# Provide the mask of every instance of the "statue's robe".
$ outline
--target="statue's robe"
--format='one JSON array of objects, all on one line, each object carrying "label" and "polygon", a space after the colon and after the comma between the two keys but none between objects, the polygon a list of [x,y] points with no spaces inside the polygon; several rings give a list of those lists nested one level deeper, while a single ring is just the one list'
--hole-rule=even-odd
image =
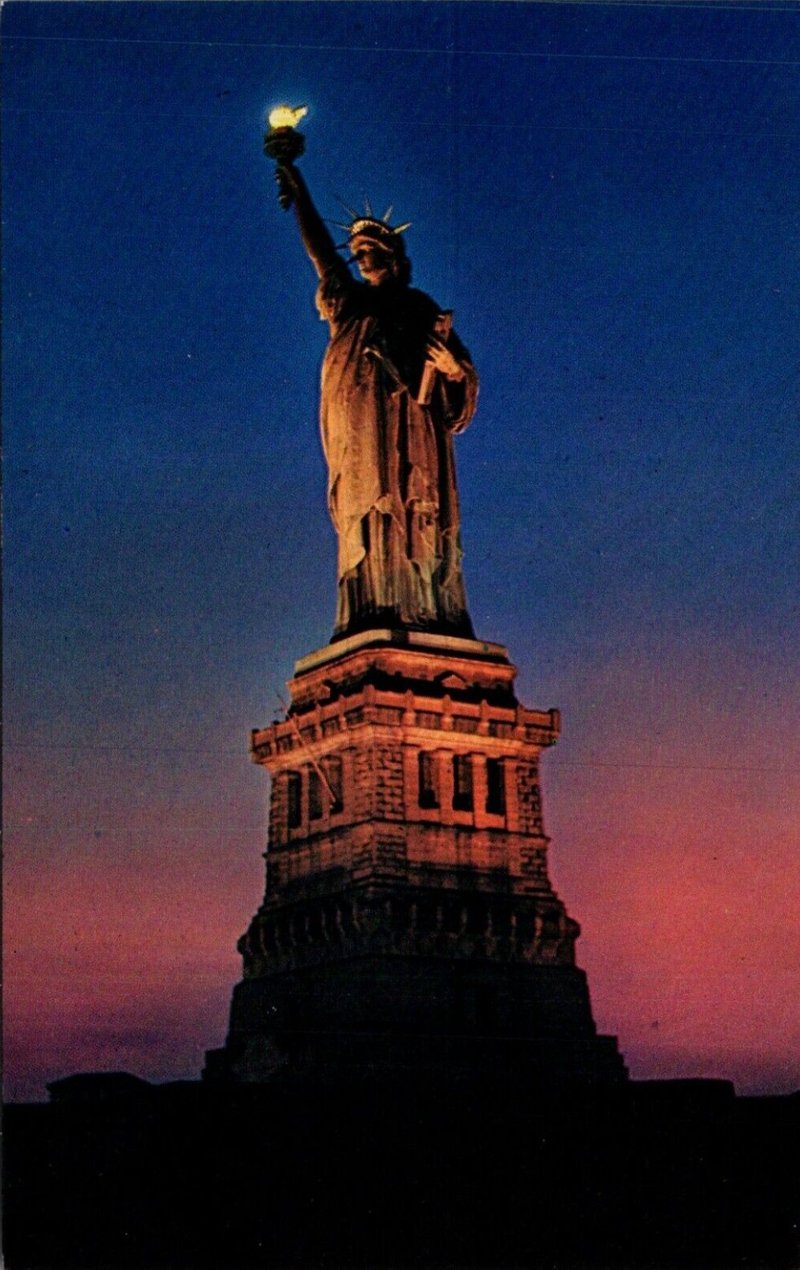
[{"label": "statue's robe", "polygon": [[327,269],[316,292],[319,313],[330,325],[330,343],[323,362],[321,404],[322,442],[329,470],[328,505],[338,537],[338,602],[334,638],[377,626],[402,627],[472,637],[461,571],[461,547],[452,437],[470,423],[477,399],[477,377],[468,354],[453,332],[445,342],[465,373],[462,380],[450,380],[437,372],[429,406],[417,402],[427,343],[441,310],[428,295],[393,281],[375,287],[355,280],[342,260]]}]

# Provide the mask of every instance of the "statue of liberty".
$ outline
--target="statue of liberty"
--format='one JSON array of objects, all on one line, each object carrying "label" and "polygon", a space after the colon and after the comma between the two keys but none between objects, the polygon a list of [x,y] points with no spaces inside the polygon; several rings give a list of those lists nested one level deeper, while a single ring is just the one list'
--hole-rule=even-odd
[{"label": "statue of liberty", "polygon": [[[281,206],[294,209],[303,243],[319,278],[316,300],[320,317],[328,322],[330,338],[323,363],[321,393],[321,434],[328,471],[328,503],[338,540],[338,599],[333,641],[369,628],[404,628],[473,638],[462,578],[458,504],[452,438],[471,422],[477,399],[477,376],[468,353],[451,328],[451,318],[428,295],[410,286],[411,268],[402,236],[408,225],[391,227],[387,213],[379,219],[369,209],[345,226],[351,261],[343,260],[293,160],[302,150],[302,137],[291,127],[272,127],[265,149],[276,161]],[[352,276],[348,263],[355,263],[361,280]]]}]

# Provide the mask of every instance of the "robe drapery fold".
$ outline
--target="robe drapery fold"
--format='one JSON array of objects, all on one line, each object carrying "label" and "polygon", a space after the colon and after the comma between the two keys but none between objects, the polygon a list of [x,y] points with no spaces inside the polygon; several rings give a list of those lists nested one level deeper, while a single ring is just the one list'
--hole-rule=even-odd
[{"label": "robe drapery fold", "polygon": [[393,281],[375,287],[355,280],[342,260],[327,269],[316,292],[319,314],[329,323],[330,341],[323,364],[321,400],[322,443],[329,471],[328,503],[338,540],[338,600],[334,639],[380,624],[472,636],[462,577],[458,503],[452,437],[468,425],[475,411],[478,381],[468,353],[453,332],[445,340],[464,373],[463,380],[450,380],[437,372],[429,405],[416,401],[430,337],[441,310],[427,294]]}]

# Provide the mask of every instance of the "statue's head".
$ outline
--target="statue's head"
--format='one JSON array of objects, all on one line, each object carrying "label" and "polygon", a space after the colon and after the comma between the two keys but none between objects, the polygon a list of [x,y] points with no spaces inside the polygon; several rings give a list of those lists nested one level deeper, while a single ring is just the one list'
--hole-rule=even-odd
[{"label": "statue's head", "polygon": [[404,242],[401,235],[407,224],[396,228],[391,227],[387,221],[371,217],[361,217],[354,220],[349,227],[350,234],[348,242],[349,249],[362,277],[368,284],[376,286],[393,279],[403,285],[409,285],[411,277],[411,264],[406,253]]}]

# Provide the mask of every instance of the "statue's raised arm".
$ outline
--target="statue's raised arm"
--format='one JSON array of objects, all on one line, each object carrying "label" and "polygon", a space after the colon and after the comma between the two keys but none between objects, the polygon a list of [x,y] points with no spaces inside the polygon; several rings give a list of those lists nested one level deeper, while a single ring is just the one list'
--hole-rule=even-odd
[{"label": "statue's raised arm", "polygon": [[283,207],[293,207],[305,248],[319,276],[322,277],[331,266],[341,262],[331,235],[316,208],[301,173],[291,162],[278,165],[275,176],[279,186],[279,199]]},{"label": "statue's raised arm", "polygon": [[477,377],[469,355],[452,328],[452,315],[410,284],[411,270],[402,235],[409,225],[391,226],[388,210],[381,219],[369,210],[342,227],[361,280],[354,279],[317,210],[294,160],[303,150],[303,140],[292,127],[268,134],[265,150],[276,160],[280,204],[294,209],[303,241],[319,277],[317,308],[331,331],[322,371],[321,424],[323,446],[329,470],[328,505],[338,537],[338,599],[334,639],[375,628],[420,630],[472,638],[462,577],[459,515],[452,437],[471,421],[477,398]]}]

